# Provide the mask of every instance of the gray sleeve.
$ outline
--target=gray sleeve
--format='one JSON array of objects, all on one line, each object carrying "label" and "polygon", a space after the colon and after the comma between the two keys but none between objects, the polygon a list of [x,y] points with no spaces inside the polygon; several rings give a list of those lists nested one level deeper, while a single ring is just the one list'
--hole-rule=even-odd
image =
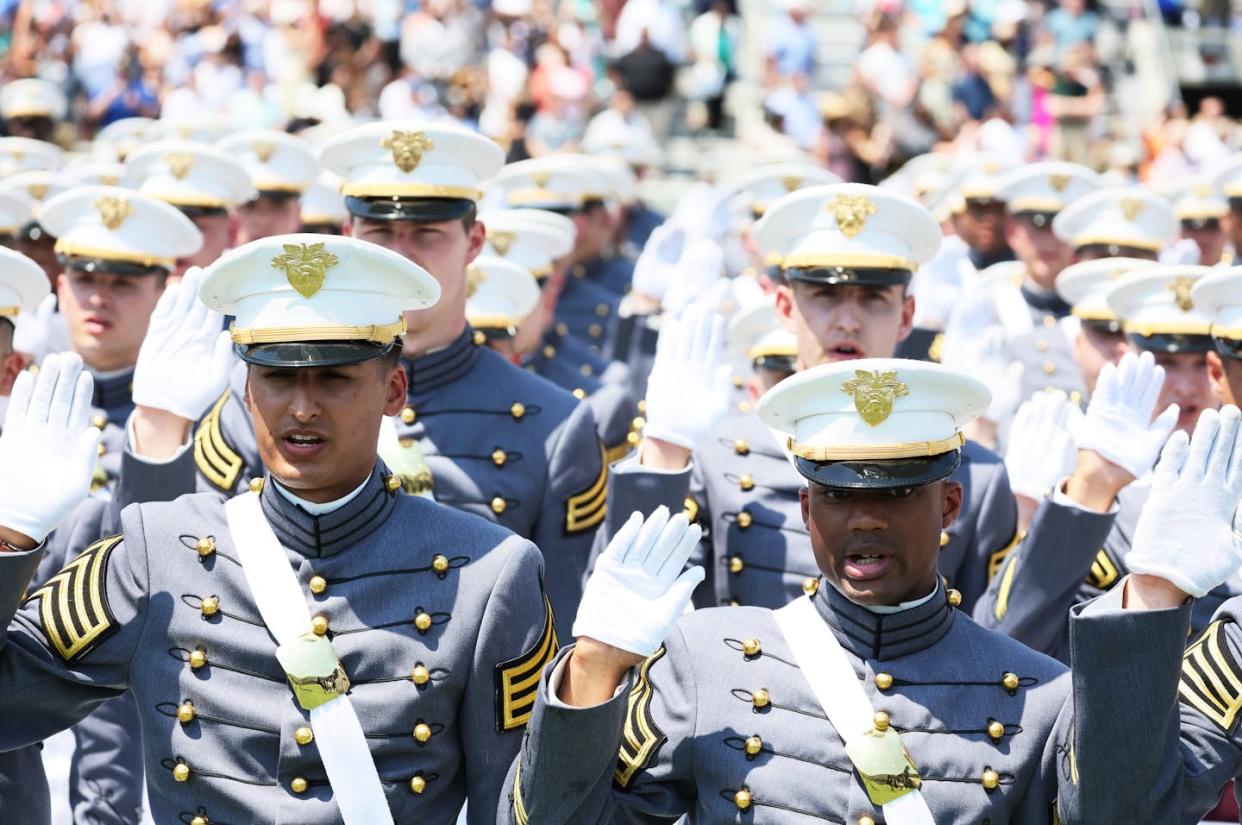
[{"label": "gray sleeve", "polygon": [[978,490],[979,504],[974,511],[974,523],[971,532],[971,545],[964,549],[964,568],[954,576],[954,586],[963,593],[967,608],[972,608],[987,586],[992,560],[1014,544],[1018,529],[1016,500],[1010,486],[1008,475],[1002,462],[991,465],[982,465],[989,470],[986,474],[986,483]]},{"label": "gray sleeve", "polygon": [[673,513],[681,512],[685,504],[693,463],[680,471],[666,472],[650,470],[639,463],[637,456],[632,455],[610,465],[607,487],[608,510],[604,523],[595,536],[587,576],[613,536],[636,511],[646,516],[663,504]]},{"label": "gray sleeve", "polygon": [[1183,759],[1179,739],[1178,677],[1189,624],[1190,604],[1172,610],[1120,611],[1120,590],[1075,608],[1071,623],[1072,693],[1053,734],[1061,756],[1050,768],[1056,772],[1056,802],[1062,823],[1176,823],[1182,816],[1181,778]]},{"label": "gray sleeve", "polygon": [[40,745],[32,745],[13,751],[0,753],[0,822],[36,825],[51,825],[50,795]]},{"label": "gray sleeve", "polygon": [[141,820],[144,806],[144,765],[138,708],[132,694],[124,694],[105,702],[72,729],[76,745],[69,775],[69,796],[74,822],[86,822],[95,825],[126,825]]},{"label": "gray sleeve", "polygon": [[1047,498],[1037,510],[1026,535],[1011,552],[973,610],[974,618],[985,626],[999,631],[1040,652],[1052,655],[1061,650],[1069,622],[1069,612],[1076,602],[1076,596],[1113,524],[1115,516],[1064,505]]}]

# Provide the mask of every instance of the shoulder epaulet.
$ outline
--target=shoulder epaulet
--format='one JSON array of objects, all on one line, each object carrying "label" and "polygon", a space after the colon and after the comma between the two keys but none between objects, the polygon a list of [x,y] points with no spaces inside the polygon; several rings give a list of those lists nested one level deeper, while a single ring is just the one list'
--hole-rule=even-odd
[{"label": "shoulder epaulet", "polygon": [[123,539],[118,535],[102,539],[92,544],[29,597],[40,600],[40,617],[44,635],[66,662],[82,657],[118,626],[107,601],[106,584],[106,570],[111,552]]},{"label": "shoulder epaulet", "polygon": [[[987,570],[987,577],[989,582],[993,579],[1000,570],[1003,565],[1005,560],[1020,543],[1025,536],[1025,531],[1019,530],[1008,544],[1004,547],[994,552],[989,555]],[[942,533],[942,546],[948,543],[944,540]]]},{"label": "shoulder epaulet", "polygon": [[1184,655],[1179,691],[1181,701],[1197,710],[1230,735],[1237,725],[1242,705],[1242,672],[1227,640],[1224,629],[1228,621],[1218,620],[1211,623],[1198,640],[1189,647]]},{"label": "shoulder epaulet", "polygon": [[230,390],[226,390],[216,402],[200,424],[194,436],[194,457],[197,468],[213,485],[226,492],[231,492],[243,468],[243,459],[225,439],[220,424],[222,411],[231,394]]},{"label": "shoulder epaulet", "polygon": [[523,727],[530,719],[538,690],[538,683],[545,666],[554,659],[559,649],[555,631],[555,624],[552,608],[549,599],[544,595],[545,616],[543,630],[530,649],[513,659],[497,664],[495,669],[496,685],[496,722],[499,733]]},{"label": "shoulder epaulet", "polygon": [[641,665],[637,680],[631,689],[614,778],[616,785],[625,789],[636,773],[647,766],[667,737],[658,726],[651,712],[651,705],[654,695],[649,673],[652,666],[665,655],[666,649],[662,646]]},{"label": "shoulder epaulet", "polygon": [[606,456],[606,452],[601,443],[600,448],[600,470],[598,476],[586,489],[569,497],[566,503],[565,534],[572,534],[592,529],[602,522],[606,514],[607,480],[609,463]]}]

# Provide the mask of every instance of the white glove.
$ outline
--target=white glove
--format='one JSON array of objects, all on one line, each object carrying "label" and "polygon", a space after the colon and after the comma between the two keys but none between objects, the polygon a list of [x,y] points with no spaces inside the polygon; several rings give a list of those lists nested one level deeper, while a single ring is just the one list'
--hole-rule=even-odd
[{"label": "white glove", "polygon": [[959,364],[955,366],[973,374],[985,383],[991,394],[991,401],[984,417],[997,424],[1008,422],[1021,402],[1021,380],[1024,367],[1021,362],[1012,360],[998,330],[996,334],[987,336],[987,342],[977,354],[973,365]]},{"label": "white glove", "polygon": [[1201,413],[1191,439],[1179,431],[1171,436],[1154,471],[1151,492],[1138,521],[1126,563],[1131,571],[1161,577],[1193,597],[1201,597],[1240,570],[1242,556],[1233,524],[1242,491],[1242,442],[1239,438],[1239,409],[1229,404],[1218,413],[1212,409]]},{"label": "white glove", "polygon": [[636,262],[632,278],[632,288],[636,292],[656,300],[662,300],[670,283],[675,279],[679,260],[682,254],[686,239],[685,232],[679,227],[666,222],[653,230]]},{"label": "white glove", "polygon": [[234,361],[229,334],[222,331],[222,316],[208,308],[197,296],[204,272],[196,266],[188,270],[181,282],[168,285],[153,311],[147,333],[140,350],[134,374],[132,395],[135,404],[167,411],[187,420],[197,420],[224,391]]},{"label": "white glove", "polygon": [[30,356],[33,363],[39,363],[50,353],[67,351],[69,347],[69,337],[66,319],[57,310],[57,299],[55,294],[50,294],[43,299],[33,312],[23,313],[17,317],[13,339],[13,350]]},{"label": "white glove", "polygon": [[1013,492],[1037,500],[1044,498],[1059,480],[1071,472],[1076,462],[1076,448],[1067,423],[1078,411],[1063,391],[1048,392],[1039,391],[1019,407],[1011,423],[1004,460]]},{"label": "white glove", "polygon": [[81,357],[72,353],[49,355],[43,362],[37,376],[23,371],[15,381],[0,440],[0,524],[41,543],[52,531],[89,493],[101,431],[90,424],[93,377],[82,369]]},{"label": "white glove", "polygon": [[680,512],[670,520],[668,509],[660,505],[645,522],[639,512],[635,512],[607,545],[586,585],[573,628],[574,637],[588,637],[640,656],[650,656],[658,649],[688,605],[694,589],[705,578],[703,567],[683,568],[701,536],[699,525],[690,525],[685,515]]},{"label": "white glove", "polygon": [[1201,257],[1201,251],[1196,241],[1190,238],[1183,238],[1163,250],[1159,255],[1159,263],[1163,265],[1199,265]]},{"label": "white glove", "polygon": [[669,284],[662,300],[662,308],[665,313],[678,317],[692,303],[723,276],[723,252],[719,244],[709,239],[703,238],[687,245],[678,262],[676,276]]},{"label": "white glove", "polygon": [[1100,374],[1085,415],[1076,428],[1075,439],[1078,449],[1093,451],[1138,479],[1150,471],[1175,425],[1178,417],[1178,407],[1172,404],[1153,421],[1152,416],[1164,382],[1164,369],[1156,364],[1150,351],[1140,355],[1125,353],[1118,365],[1106,364]]},{"label": "white glove", "polygon": [[688,311],[683,319],[663,318],[657,349],[646,392],[646,423],[644,434],[691,450],[714,431],[728,410],[730,397],[730,367],[720,363],[724,320],[717,314],[696,308]]}]

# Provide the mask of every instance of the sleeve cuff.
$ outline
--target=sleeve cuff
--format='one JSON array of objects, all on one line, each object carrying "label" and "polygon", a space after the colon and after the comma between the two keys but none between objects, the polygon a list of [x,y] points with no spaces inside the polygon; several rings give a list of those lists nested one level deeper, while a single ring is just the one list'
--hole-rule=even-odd
[{"label": "sleeve cuff", "polygon": [[628,686],[628,682],[624,681],[617,687],[610,699],[593,706],[571,706],[559,699],[559,690],[563,679],[565,666],[570,657],[566,656],[556,663],[548,676],[547,686],[548,692],[547,697],[549,706],[560,709],[575,710],[581,710],[593,707],[600,707],[617,698]]},{"label": "sleeve cuff", "polygon": [[1052,490],[1051,499],[1053,503],[1063,507],[1083,512],[1104,515],[1116,515],[1120,508],[1119,501],[1115,498],[1108,511],[1099,511],[1085,506],[1069,497],[1065,491],[1068,480],[1068,476],[1059,480]]}]

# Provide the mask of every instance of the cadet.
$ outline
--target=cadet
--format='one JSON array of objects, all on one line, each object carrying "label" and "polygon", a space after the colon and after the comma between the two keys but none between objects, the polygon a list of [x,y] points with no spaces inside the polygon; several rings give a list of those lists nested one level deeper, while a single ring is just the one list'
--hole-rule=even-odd
[{"label": "cadet", "polygon": [[24,78],[8,82],[0,91],[0,117],[4,119],[5,133],[14,136],[50,142],[55,141],[57,125],[66,117],[67,101],[63,92],[54,82],[39,78]]},{"label": "cadet", "polygon": [[228,504],[212,493],[125,509],[120,534],[94,544],[31,596],[10,623],[41,551],[34,549],[88,488],[98,434],[88,429],[90,384],[75,356],[53,357],[18,385],[0,445],[5,478],[0,618],[9,632],[2,649],[0,749],[31,743],[75,721],[107,698],[129,691],[139,707],[153,818],[161,823],[292,821],[373,825],[396,821],[450,821],[469,795],[472,824],[488,822],[534,698],[528,685],[557,649],[551,613],[541,589],[540,554],[533,545],[498,526],[398,492],[399,485],[374,455],[382,417],[399,413],[406,399],[406,375],[399,363],[402,312],[434,304],[440,289],[427,272],[398,254],[357,240],[295,234],[254,242],[227,254],[206,273],[201,296],[215,310],[237,316],[231,339],[249,367],[247,400],[267,474]]},{"label": "cadet", "polygon": [[1180,225],[1180,238],[1194,241],[1199,250],[1199,259],[1185,262],[1209,266],[1231,263],[1233,252],[1225,252],[1228,241],[1223,224],[1229,212],[1229,204],[1209,179],[1196,179],[1174,199],[1173,208]]},{"label": "cadet", "polygon": [[196,255],[180,260],[175,274],[180,277],[189,266],[207,267],[234,245],[238,230],[236,211],[240,205],[251,201],[254,191],[248,174],[241,164],[225,151],[196,142],[182,141],[160,141],[140,147],[130,155],[125,165],[127,185],[151,197],[175,206],[192,221],[203,235],[203,243]]},{"label": "cadet", "polygon": [[1177,220],[1168,202],[1157,194],[1140,186],[1125,186],[1100,189],[1085,195],[1060,212],[1053,221],[1053,232],[1062,241],[1071,245],[1075,261],[1109,257],[1126,257],[1156,260],[1159,254],[1175,237],[1178,227]]},{"label": "cadet", "polygon": [[340,177],[330,172],[323,171],[316,180],[302,194],[300,215],[302,232],[307,233],[339,235],[343,232],[342,228],[349,218],[349,214],[344,205],[344,199],[340,192]]},{"label": "cadet", "polygon": [[[797,366],[803,369],[826,363],[890,354],[910,329],[915,306],[905,290],[914,268],[935,253],[941,234],[933,216],[915,202],[868,185],[845,184],[801,189],[771,204],[756,231],[761,249],[780,251],[785,282],[777,286],[775,307],[782,324],[796,336]],[[783,447],[744,402],[716,428],[677,443],[678,451],[640,452],[642,465],[666,471],[681,470],[687,479],[690,511],[705,531],[700,555],[707,570],[706,581],[696,594],[697,607],[736,604],[776,607],[816,584],[816,567],[798,505],[800,481],[785,458]],[[968,607],[984,592],[990,572],[1016,537],[1016,511],[1001,459],[975,443],[967,443],[954,479],[963,486],[963,515],[942,535],[941,570]],[[657,436],[660,415],[648,389],[646,440]],[[693,448],[694,472],[685,469]],[[682,405],[702,403],[691,397],[682,398]],[[665,504],[681,504],[681,496]]]},{"label": "cadet", "polygon": [[[499,822],[599,823],[617,809],[636,822],[661,822],[685,814],[690,822],[756,821],[909,822],[1166,822],[1181,814],[1166,772],[1182,759],[1170,712],[1189,610],[1185,596],[1226,575],[1238,560],[1231,546],[1205,554],[1187,576],[1178,567],[1203,550],[1176,531],[1194,520],[1176,509],[1184,499],[1207,501],[1200,529],[1228,536],[1233,513],[1216,499],[1242,494],[1237,408],[1197,434],[1191,447],[1182,435],[1159,469],[1152,516],[1144,516],[1136,545],[1143,571],[1101,604],[1087,606],[1074,617],[1075,666],[1072,670],[976,624],[954,608],[937,572],[938,536],[961,508],[961,487],[950,479],[963,439],[959,427],[988,406],[982,383],[935,365],[884,358],[814,367],[781,383],[759,403],[762,420],[785,434],[799,473],[808,483],[799,496],[821,574],[816,592],[779,609],[711,609],[680,615],[701,570],[680,572],[697,534],[681,517],[635,521],[614,538],[588,585],[574,630],[577,640],[541,678],[528,736],[511,773],[511,797],[498,812]],[[1146,678],[1116,679],[1122,663]],[[1118,754],[1126,754],[1127,772],[1116,773]]]},{"label": "cadet", "polygon": [[1213,272],[1198,281],[1192,291],[1192,298],[1202,313],[1212,319],[1211,332],[1214,348],[1207,356],[1208,375],[1213,395],[1220,404],[1238,404],[1242,399],[1242,288],[1242,268],[1236,267],[1228,270]]},{"label": "cadet", "polygon": [[965,161],[959,172],[947,185],[960,197],[954,217],[957,233],[967,244],[969,260],[976,270],[983,271],[996,264],[1015,260],[1015,256],[1006,239],[1006,205],[997,193],[1003,177],[1016,168],[1013,161],[991,155],[981,154]]},{"label": "cadet", "polygon": [[217,148],[239,161],[249,175],[255,195],[239,208],[238,244],[274,235],[297,232],[301,225],[300,195],[317,179],[320,169],[309,144],[300,137],[270,130],[250,130],[224,137],[216,144]]},{"label": "cadet", "polygon": [[[517,367],[483,345],[486,337],[466,322],[467,267],[482,247],[486,229],[474,218],[479,183],[500,168],[501,149],[486,138],[458,127],[413,123],[373,123],[344,133],[323,146],[324,161],[346,179],[344,192],[351,217],[347,233],[422,262],[442,286],[438,305],[408,315],[402,358],[409,377],[407,399],[394,422],[397,441],[408,454],[400,466],[422,468],[400,480],[410,488],[431,489],[437,502],[482,516],[536,542],[549,558],[547,587],[557,614],[570,621],[577,603],[596,528],[606,516],[606,471],[591,409],[557,387]],[[234,370],[228,391],[218,398],[194,431],[193,450],[181,449],[194,414],[167,416],[168,405],[138,409],[134,422],[136,438],[120,496],[124,502],[163,499],[196,488],[229,495],[245,490],[249,479],[260,471],[254,433],[244,407],[244,376]],[[163,365],[170,382],[185,374],[208,374],[212,349],[209,343]],[[190,337],[170,338],[168,349],[191,346]],[[290,258],[287,266],[297,271],[298,261]]]}]

